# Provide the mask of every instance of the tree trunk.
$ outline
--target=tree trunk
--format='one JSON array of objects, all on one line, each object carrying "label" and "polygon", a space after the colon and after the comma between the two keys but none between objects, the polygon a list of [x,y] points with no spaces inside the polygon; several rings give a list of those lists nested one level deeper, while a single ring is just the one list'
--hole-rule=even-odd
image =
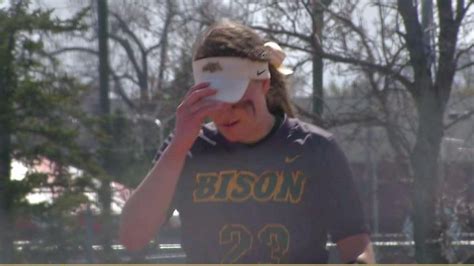
[{"label": "tree trunk", "polygon": [[[14,256],[13,235],[14,228],[13,227],[13,223],[11,217],[11,202],[8,197],[8,193],[7,193],[10,180],[11,169],[10,169],[12,160],[11,155],[11,137],[8,125],[2,120],[0,123],[0,263],[13,263]],[[0,106],[3,106],[4,102],[3,94],[4,88],[0,88]]]},{"label": "tree trunk", "polygon": [[14,32],[0,32],[0,263],[14,263],[14,258],[13,231],[14,233],[13,223],[11,215],[11,200],[8,194],[10,181],[12,157],[12,145],[11,141],[12,129],[12,115],[13,109],[12,96],[14,88],[14,77],[15,75],[13,67],[14,61],[13,53],[14,41]]},{"label": "tree trunk", "polygon": [[142,63],[143,71],[140,73],[136,73],[138,74],[138,78],[140,90],[140,106],[142,107],[147,105],[150,99],[149,95],[148,82],[148,72],[147,57],[146,53],[141,53],[142,59]]},{"label": "tree trunk", "polygon": [[159,69],[156,94],[157,93],[162,90],[163,92],[164,75],[166,67],[167,62],[168,46],[168,37],[172,20],[175,14],[174,4],[172,0],[167,0],[166,3],[167,13],[166,11],[166,16],[163,28],[163,31],[161,35],[161,43],[160,56]]},{"label": "tree trunk", "polygon": [[439,103],[433,90],[424,90],[425,93],[421,95],[416,100],[418,112],[418,126],[416,142],[410,158],[414,176],[414,194],[413,196],[414,208],[413,214],[414,222],[415,255],[417,263],[446,263],[442,256],[440,238],[440,228],[436,221],[438,221],[436,208],[439,194],[439,179],[438,162],[441,142],[443,137],[443,105]]},{"label": "tree trunk", "polygon": [[322,33],[324,25],[324,13],[323,9],[321,5],[324,5],[321,0],[313,0],[312,3],[313,7],[312,14],[312,22],[313,36],[312,40],[313,44],[312,46],[314,51],[312,54],[312,72],[313,82],[312,105],[313,113],[322,118],[324,107],[324,101],[323,78],[323,59],[316,50],[318,47],[322,46]]},{"label": "tree trunk", "polygon": [[111,183],[109,178],[106,177],[101,180],[102,183],[98,193],[99,200],[101,208],[101,215],[100,219],[101,231],[102,232],[100,242],[102,244],[104,253],[103,262],[113,263],[115,259],[113,253],[112,255],[113,250],[112,249],[113,227],[111,211],[112,195],[111,187]]},{"label": "tree trunk", "polygon": [[[107,21],[108,15],[107,0],[97,0],[98,9],[99,53],[100,90],[100,106],[102,122],[102,129],[107,137],[102,141],[101,146],[102,151],[101,158],[103,168],[108,172],[110,168],[110,155],[112,146],[110,139],[111,134],[110,117],[109,83],[108,45],[108,25]],[[98,192],[99,201],[101,205],[101,244],[102,244],[106,262],[112,262],[112,247],[111,249],[112,239],[111,202],[110,179],[107,175],[101,178],[101,187]]]}]

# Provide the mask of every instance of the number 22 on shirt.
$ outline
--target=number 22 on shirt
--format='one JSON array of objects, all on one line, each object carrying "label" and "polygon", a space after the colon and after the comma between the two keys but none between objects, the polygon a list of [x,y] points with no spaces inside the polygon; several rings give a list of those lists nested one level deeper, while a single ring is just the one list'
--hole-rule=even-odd
[{"label": "number 22 on shirt", "polygon": [[[219,237],[219,243],[222,245],[230,245],[229,249],[225,253],[221,263],[235,263],[249,251],[250,251],[255,244],[253,234],[244,225],[238,224],[228,224],[221,229]],[[266,224],[257,234],[258,244],[263,245],[270,250],[270,263],[280,263],[282,258],[286,256],[289,250],[290,238],[288,230],[282,224]]]}]

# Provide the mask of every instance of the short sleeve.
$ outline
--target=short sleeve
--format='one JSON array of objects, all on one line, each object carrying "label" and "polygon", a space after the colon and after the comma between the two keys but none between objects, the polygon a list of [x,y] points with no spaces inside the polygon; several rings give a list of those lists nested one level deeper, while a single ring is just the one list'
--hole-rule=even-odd
[{"label": "short sleeve", "polygon": [[327,200],[327,208],[325,213],[327,216],[328,230],[333,242],[337,242],[347,237],[358,234],[369,232],[359,195],[355,185],[352,173],[349,166],[348,160],[340,148],[334,140],[330,140],[327,145],[324,153],[325,163],[325,179],[324,186],[327,193],[325,196]]},{"label": "short sleeve", "polygon": [[171,141],[173,137],[173,133],[171,133],[164,141],[158,149],[152,161],[153,166],[159,159],[161,155],[165,150]]}]

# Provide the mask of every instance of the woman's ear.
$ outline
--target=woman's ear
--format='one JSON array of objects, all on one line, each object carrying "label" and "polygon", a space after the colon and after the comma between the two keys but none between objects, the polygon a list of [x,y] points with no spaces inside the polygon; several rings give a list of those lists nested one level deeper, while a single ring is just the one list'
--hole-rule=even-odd
[{"label": "woman's ear", "polygon": [[267,95],[267,94],[270,89],[270,79],[265,79],[267,80],[262,80],[262,86],[264,94]]}]

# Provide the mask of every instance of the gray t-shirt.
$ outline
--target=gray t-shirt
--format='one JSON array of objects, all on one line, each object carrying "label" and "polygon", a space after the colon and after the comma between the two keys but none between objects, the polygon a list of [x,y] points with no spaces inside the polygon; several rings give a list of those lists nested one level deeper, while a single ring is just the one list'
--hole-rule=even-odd
[{"label": "gray t-shirt", "polygon": [[[326,244],[329,233],[334,243],[348,236],[368,232],[361,205],[346,157],[335,142],[331,134],[313,125],[285,116],[281,121],[279,127],[257,144],[249,145],[228,142],[210,123],[202,127],[202,131],[189,153],[175,193],[173,206],[179,211],[182,224],[182,244],[189,263],[326,263],[328,258]],[[156,160],[166,145],[157,154]]]}]

